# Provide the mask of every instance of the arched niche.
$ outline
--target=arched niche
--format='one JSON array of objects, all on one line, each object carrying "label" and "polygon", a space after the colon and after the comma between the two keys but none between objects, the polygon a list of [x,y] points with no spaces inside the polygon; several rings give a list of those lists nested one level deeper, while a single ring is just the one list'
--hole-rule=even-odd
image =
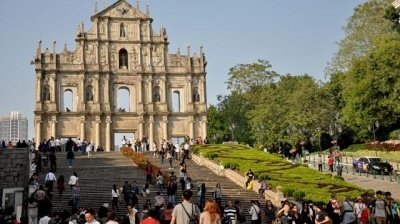
[{"label": "arched niche", "polygon": [[122,48],[119,52],[119,69],[128,69],[128,53],[126,49]]}]

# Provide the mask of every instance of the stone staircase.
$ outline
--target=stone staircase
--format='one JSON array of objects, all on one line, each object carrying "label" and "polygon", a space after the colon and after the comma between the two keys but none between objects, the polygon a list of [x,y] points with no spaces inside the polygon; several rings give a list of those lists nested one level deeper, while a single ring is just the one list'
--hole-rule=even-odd
[{"label": "stone staircase", "polygon": [[[206,199],[213,199],[212,194],[217,183],[221,183],[220,184],[222,191],[222,206],[225,206],[227,201],[231,201],[233,202],[236,200],[240,201],[244,213],[249,223],[251,218],[248,212],[251,206],[250,200],[259,200],[259,201],[264,209],[265,205],[265,200],[260,197],[256,192],[244,189],[224,176],[219,176],[205,167],[199,165],[190,159],[185,160],[187,167],[188,176],[194,180],[193,185],[194,185],[192,202],[198,204],[199,204],[200,200],[196,195],[199,188],[202,183],[205,183],[206,189]],[[146,158],[155,164],[160,167],[163,172],[169,172],[174,171],[177,176],[179,176],[179,165],[180,161],[173,159],[173,165],[174,169],[169,169],[169,163],[165,160],[163,165],[161,165],[161,158],[155,158],[150,154],[146,154]],[[179,190],[176,198],[181,198],[181,193]]]},{"label": "stone staircase", "polygon": [[[72,168],[68,168],[66,157],[66,153],[56,153],[57,159],[57,171],[55,174],[57,178],[63,174],[65,178],[65,190],[62,198],[60,201],[56,186],[54,186],[53,208],[53,212],[59,211],[63,209],[71,210],[67,204],[70,197],[70,190],[67,183],[73,171],[77,172],[79,179],[81,194],[81,199],[78,205],[80,207],[93,209],[97,212],[98,208],[105,203],[109,203],[109,209],[111,209],[111,193],[112,185],[116,184],[118,188],[121,188],[126,180],[130,183],[135,179],[141,189],[145,182],[145,173],[136,166],[130,159],[123,156],[121,152],[95,152],[92,157],[88,158],[87,155],[81,155],[80,152],[75,152],[75,157]],[[211,199],[216,183],[220,183],[222,190],[222,205],[225,205],[228,200],[233,201],[237,200],[241,201],[242,208],[247,219],[250,223],[250,217],[247,212],[250,208],[250,199],[259,200],[264,207],[265,202],[255,192],[243,189],[239,186],[225,177],[216,175],[207,168],[198,165],[190,160],[186,160],[188,174],[194,181],[193,197],[192,202],[199,204],[199,199],[196,195],[198,188],[204,182],[207,190],[206,199]],[[174,169],[168,169],[169,165],[166,160],[162,166],[159,158],[153,158],[151,154],[146,154],[147,159],[160,167],[163,172],[169,173],[173,171],[179,176],[179,161],[174,159],[173,163]],[[147,199],[154,201],[156,186],[150,186],[151,195],[147,197],[139,197],[139,206],[140,210]],[[125,202],[119,205],[120,212],[117,212],[117,217],[122,218],[126,213]],[[176,203],[181,203],[182,192],[178,189],[176,197]],[[43,169],[40,174],[41,184],[44,184],[44,180],[47,170]],[[163,197],[168,201],[167,195]],[[166,193],[166,188],[163,192]]]}]

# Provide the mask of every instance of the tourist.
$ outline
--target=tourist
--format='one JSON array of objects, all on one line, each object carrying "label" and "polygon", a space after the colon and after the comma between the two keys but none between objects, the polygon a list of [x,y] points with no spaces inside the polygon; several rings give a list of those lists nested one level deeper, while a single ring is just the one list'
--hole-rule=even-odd
[{"label": "tourist", "polygon": [[265,190],[267,190],[267,187],[266,182],[264,178],[261,178],[261,180],[259,182],[261,186],[258,192],[259,192],[259,194],[262,198],[266,197],[264,196]]},{"label": "tourist", "polygon": [[200,187],[199,188],[197,195],[198,197],[199,195],[200,201],[200,208],[202,212],[205,205],[205,200],[206,190],[205,183],[202,183]]},{"label": "tourist", "polygon": [[392,192],[386,191],[385,194],[385,198],[386,204],[388,208],[387,217],[387,222],[390,223],[400,223],[399,221],[398,212],[398,206],[394,199],[392,198],[391,193]]},{"label": "tourist", "polygon": [[373,204],[372,212],[373,216],[376,220],[376,224],[386,224],[386,214],[389,210],[385,200],[382,199],[382,191],[378,190],[376,193],[376,199],[374,203]]},{"label": "tourist", "polygon": [[73,150],[71,150],[67,152],[67,156],[66,157],[68,164],[69,168],[72,168],[74,158],[74,154]]},{"label": "tourist", "polygon": [[88,142],[90,143],[86,146],[86,151],[88,155],[88,158],[92,156],[91,152],[92,150],[92,142]]},{"label": "tourist", "polygon": [[200,224],[221,224],[220,212],[218,204],[213,200],[208,200],[205,205],[204,212],[203,211],[200,215]]},{"label": "tourist", "polygon": [[167,156],[166,157],[170,165],[169,169],[173,169],[172,164],[172,155],[170,151],[167,151]]},{"label": "tourist", "polygon": [[341,159],[337,159],[336,167],[337,171],[337,175],[340,176],[342,176],[343,166],[343,165],[340,160]]},{"label": "tourist", "polygon": [[294,219],[292,213],[290,209],[290,205],[289,202],[285,202],[285,203],[281,209],[277,212],[277,215],[280,219],[282,224],[295,224]]},{"label": "tourist", "polygon": [[147,218],[148,216],[148,215],[150,208],[147,204],[143,204],[143,208],[141,212],[139,214],[139,221],[141,222],[142,220]]},{"label": "tourist", "polygon": [[65,189],[65,180],[63,175],[60,175],[58,179],[57,180],[57,187],[59,194],[59,199],[62,200],[63,192]]},{"label": "tourist", "polygon": [[251,216],[251,224],[257,224],[261,223],[261,220],[259,218],[261,210],[260,210],[259,206],[257,206],[256,202],[253,200],[249,201],[251,202],[251,207],[249,211],[249,213]]},{"label": "tourist", "polygon": [[79,183],[77,183],[72,187],[71,192],[71,201],[70,206],[71,204],[71,210],[79,208],[78,207],[78,203],[80,199],[80,192]]},{"label": "tourist", "polygon": [[57,166],[56,162],[57,158],[54,152],[52,151],[49,156],[50,165],[50,169],[52,172],[56,172]]},{"label": "tourist", "polygon": [[[316,204],[314,207],[316,213],[315,220],[315,224],[321,224],[330,223],[331,221],[327,213],[322,210],[323,205],[321,204]],[[283,224],[285,223],[283,222],[282,222]]]},{"label": "tourist", "polygon": [[122,224],[135,224],[136,222],[136,220],[134,219],[139,218],[135,216],[138,211],[139,210],[137,210],[130,204],[128,204],[127,207],[127,214],[124,216]]},{"label": "tourist", "polygon": [[199,209],[196,204],[191,203],[192,195],[192,191],[188,190],[184,190],[183,193],[183,202],[179,204],[174,207],[172,215],[171,224],[175,224],[189,223],[190,218],[188,217],[192,215],[199,217],[200,213]]},{"label": "tourist", "polygon": [[158,191],[161,195],[163,191],[162,190],[163,186],[162,188],[163,182],[163,176],[161,170],[158,170],[157,175],[157,193]]},{"label": "tourist", "polygon": [[147,184],[151,184],[152,182],[152,180],[153,170],[151,165],[150,162],[148,162],[145,170],[146,174],[146,182]]},{"label": "tourist", "polygon": [[329,155],[328,158],[328,163],[330,172],[334,172],[333,165],[334,167],[334,160],[333,155]]},{"label": "tourist", "polygon": [[194,188],[194,185],[192,183],[192,179],[189,177],[187,177],[186,182],[186,189],[190,190]]},{"label": "tourist", "polygon": [[[243,209],[242,211],[240,201],[236,200],[233,207],[236,211],[236,219],[237,223],[244,223],[246,222],[246,218],[244,214],[243,213]],[[223,210],[225,209],[221,207],[221,210]]]},{"label": "tourist", "polygon": [[160,192],[157,192],[157,196],[154,199],[154,207],[157,212],[159,212],[162,207],[164,207],[165,201],[163,196],[161,196]]},{"label": "tourist", "polygon": [[165,151],[162,147],[159,151],[160,156],[161,160],[161,164],[162,166],[164,162],[165,152]]},{"label": "tourist", "polygon": [[297,224],[304,224],[304,220],[303,222],[301,214],[300,212],[297,206],[298,205],[293,205],[291,211],[292,211],[293,219],[294,223]]},{"label": "tourist", "polygon": [[221,207],[222,206],[221,202],[222,196],[222,191],[219,183],[217,183],[213,193],[213,197],[218,205],[218,207]]},{"label": "tourist", "polygon": [[147,212],[147,217],[141,220],[140,224],[159,224],[161,223],[157,220],[158,214],[159,213],[155,210],[151,209]]},{"label": "tourist", "polygon": [[38,211],[38,218],[40,218],[44,216],[45,214],[45,201],[46,193],[43,185],[40,185],[38,190],[35,191],[34,196],[35,202],[37,203]]},{"label": "tourist", "polygon": [[113,211],[111,211],[108,216],[107,218],[107,222],[104,224],[117,224],[119,223],[115,221],[116,217],[116,213]]},{"label": "tourist", "polygon": [[57,180],[56,175],[55,177],[54,173],[50,172],[52,171],[50,170],[45,177],[45,185],[48,189],[48,190],[52,192],[53,188],[53,182],[54,184]]},{"label": "tourist", "polygon": [[180,148],[179,144],[177,143],[179,142],[175,142],[174,146],[173,147],[175,155],[175,159],[178,160],[179,160]]},{"label": "tourist", "polygon": [[100,223],[105,223],[105,221],[106,221],[108,217],[108,213],[109,211],[108,209],[109,205],[108,203],[104,203],[103,205],[99,207],[97,214],[97,216],[99,220]]},{"label": "tourist", "polygon": [[84,224],[101,224],[96,220],[95,219],[95,213],[93,209],[89,209],[85,211],[85,217],[86,223]]},{"label": "tourist", "polygon": [[322,159],[321,154],[318,154],[317,161],[318,166],[318,170],[321,172],[323,172],[322,167],[323,163],[322,165],[323,160]]},{"label": "tourist", "polygon": [[176,181],[175,183],[171,180],[169,180],[167,186],[167,190],[168,202],[174,206],[175,204],[175,194],[177,189],[176,185]]},{"label": "tourist", "polygon": [[179,175],[179,179],[181,186],[182,191],[184,191],[186,187],[185,184],[187,177],[186,171],[183,167],[183,169],[181,169]]},{"label": "tourist", "polygon": [[149,185],[150,184],[146,183],[143,188],[142,191],[142,196],[145,197],[150,195],[150,192]]},{"label": "tourist", "polygon": [[225,220],[229,223],[236,223],[237,217],[237,211],[235,207],[233,206],[231,201],[228,201],[225,208],[224,209],[224,220]]},{"label": "tourist", "polygon": [[161,215],[162,224],[170,224],[172,218],[173,206],[171,203],[168,203],[166,210],[165,209]]},{"label": "tourist", "polygon": [[114,208],[117,208],[117,211],[119,211],[118,203],[120,196],[119,190],[117,188],[115,183],[112,188],[112,210],[115,211]]},{"label": "tourist", "polygon": [[355,222],[356,220],[355,216],[353,210],[354,212],[354,207],[355,205],[353,201],[351,201],[349,196],[346,196],[344,201],[341,206],[343,207],[341,209],[342,213],[343,214],[341,214],[343,218],[342,223],[345,224],[349,224]]},{"label": "tourist", "polygon": [[39,189],[39,183],[40,177],[39,179],[39,174],[35,171],[32,175],[29,180],[29,183],[31,186],[32,184],[35,189]]},{"label": "tourist", "polygon": [[331,197],[330,203],[332,207],[331,213],[330,211],[327,211],[330,218],[332,222],[332,224],[340,224],[340,218],[341,204],[337,199],[337,197],[335,193],[333,193],[332,192]]},{"label": "tourist", "polygon": [[153,145],[153,149],[152,147],[153,154],[153,158],[159,158],[158,147],[157,149],[157,144],[154,140]]},{"label": "tourist", "polygon": [[[302,208],[301,213],[302,219],[305,224],[313,224],[314,222],[313,216],[314,212],[312,208],[311,209],[308,202],[303,202],[302,204]],[[266,223],[268,224],[268,222]]]},{"label": "tourist", "polygon": [[267,200],[266,203],[265,209],[264,210],[266,222],[266,224],[271,224],[273,220],[275,217],[275,215],[277,211],[276,212],[276,207],[273,205],[271,200]]},{"label": "tourist", "polygon": [[245,187],[247,188],[249,184],[253,179],[254,178],[254,174],[250,168],[245,174],[246,180]]},{"label": "tourist", "polygon": [[70,177],[68,184],[69,184],[71,189],[77,184],[79,178],[78,177],[77,173],[75,172],[73,172],[73,173]]},{"label": "tourist", "polygon": [[123,185],[122,192],[124,196],[124,200],[127,206],[129,203],[130,199],[130,195],[132,188],[130,184],[129,185],[128,181],[125,181],[125,184]]}]

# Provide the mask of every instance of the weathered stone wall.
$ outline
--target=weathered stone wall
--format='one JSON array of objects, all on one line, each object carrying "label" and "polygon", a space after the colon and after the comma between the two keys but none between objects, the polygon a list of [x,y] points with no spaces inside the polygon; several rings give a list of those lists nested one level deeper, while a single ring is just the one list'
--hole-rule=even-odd
[{"label": "weathered stone wall", "polygon": [[0,149],[0,202],[3,192],[3,188],[12,187],[28,187],[29,177],[29,169],[30,169],[28,149],[17,149]]}]

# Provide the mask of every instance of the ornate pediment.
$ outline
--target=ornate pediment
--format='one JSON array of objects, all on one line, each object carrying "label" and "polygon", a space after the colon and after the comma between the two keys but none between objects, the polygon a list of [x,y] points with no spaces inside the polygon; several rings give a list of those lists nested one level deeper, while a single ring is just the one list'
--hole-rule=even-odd
[{"label": "ornate pediment", "polygon": [[131,18],[129,19],[139,18],[143,19],[146,18],[150,18],[149,16],[142,12],[137,8],[134,7],[124,0],[118,0],[117,2],[98,13],[93,16],[92,15],[92,20],[95,18],[103,17],[120,18]]}]

